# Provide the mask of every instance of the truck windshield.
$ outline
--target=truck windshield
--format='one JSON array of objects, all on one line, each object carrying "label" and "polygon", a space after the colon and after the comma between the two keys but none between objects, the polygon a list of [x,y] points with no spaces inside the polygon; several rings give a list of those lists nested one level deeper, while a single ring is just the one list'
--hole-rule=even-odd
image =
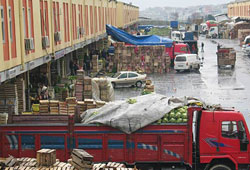
[{"label": "truck windshield", "polygon": [[245,44],[249,44],[250,42],[250,38],[248,38],[247,40],[246,38]]},{"label": "truck windshield", "polygon": [[180,57],[176,57],[176,61],[186,61],[186,57],[182,56],[178,56]]}]

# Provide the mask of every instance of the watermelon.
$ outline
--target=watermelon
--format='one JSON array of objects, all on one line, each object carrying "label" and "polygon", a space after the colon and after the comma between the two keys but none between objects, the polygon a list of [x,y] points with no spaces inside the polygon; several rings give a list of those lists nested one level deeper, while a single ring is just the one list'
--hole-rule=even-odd
[{"label": "watermelon", "polygon": [[183,121],[183,119],[182,118],[178,118],[176,122],[177,123],[182,123]]},{"label": "watermelon", "polygon": [[186,123],[188,120],[187,119],[183,119],[183,123]]},{"label": "watermelon", "polygon": [[169,122],[172,123],[176,123],[176,119],[172,118],[171,118]]}]

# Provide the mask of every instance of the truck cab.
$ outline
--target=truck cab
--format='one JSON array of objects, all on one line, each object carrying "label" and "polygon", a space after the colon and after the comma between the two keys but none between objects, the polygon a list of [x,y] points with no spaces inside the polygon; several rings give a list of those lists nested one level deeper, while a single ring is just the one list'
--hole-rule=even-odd
[{"label": "truck cab", "polygon": [[196,139],[197,140],[196,147],[199,148],[199,156],[198,160],[200,163],[200,165],[207,165],[202,168],[206,169],[213,170],[219,169],[224,170],[238,170],[249,169],[250,156],[249,133],[245,120],[241,112],[224,110],[212,111],[208,111],[204,110],[197,118],[201,121],[197,121],[198,129]]},{"label": "truck cab", "polygon": [[219,33],[218,28],[217,26],[213,26],[215,27],[210,27],[208,34],[208,37],[213,38],[217,38]]},{"label": "truck cab", "polygon": [[250,35],[246,36],[248,37],[245,37],[242,47],[242,49],[244,53],[244,54],[249,56],[250,54]]},{"label": "truck cab", "polygon": [[171,35],[171,39],[174,41],[181,41],[183,38],[183,36],[181,32],[179,31],[172,31]]}]

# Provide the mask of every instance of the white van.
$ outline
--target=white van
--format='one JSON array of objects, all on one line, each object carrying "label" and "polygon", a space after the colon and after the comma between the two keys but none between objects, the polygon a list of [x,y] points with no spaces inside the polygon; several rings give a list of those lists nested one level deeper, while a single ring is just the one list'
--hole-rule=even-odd
[{"label": "white van", "polygon": [[201,63],[198,55],[196,54],[180,54],[182,55],[178,55],[175,57],[174,64],[174,68],[178,73],[181,70],[191,70],[193,69],[198,70],[200,69],[200,65]]},{"label": "white van", "polygon": [[242,49],[244,53],[244,54],[250,56],[250,35],[246,37],[245,38],[245,39],[243,43],[245,43],[242,45]]}]

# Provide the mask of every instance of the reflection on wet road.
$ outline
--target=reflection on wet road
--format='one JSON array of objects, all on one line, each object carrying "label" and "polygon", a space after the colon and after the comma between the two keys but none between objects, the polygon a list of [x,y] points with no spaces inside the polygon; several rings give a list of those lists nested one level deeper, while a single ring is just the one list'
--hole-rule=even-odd
[{"label": "reflection on wet road", "polygon": [[[250,120],[249,116],[250,108],[250,59],[248,56],[244,56],[239,45],[239,42],[235,40],[214,40],[206,39],[200,36],[199,45],[204,42],[205,46],[204,48],[205,52],[199,54],[200,58],[204,58],[202,67],[199,72],[191,71],[177,73],[173,70],[166,74],[156,74],[148,75],[155,85],[155,89],[156,93],[162,94],[168,96],[191,96],[200,98],[204,101],[209,104],[220,104],[224,107],[235,107],[235,109],[241,111],[244,115],[250,129]],[[217,58],[216,54],[217,48],[217,43],[219,43],[226,47],[231,47],[235,49],[237,53],[236,65],[234,69],[227,67],[218,70],[217,63]],[[123,99],[140,95],[142,89],[130,88],[120,88],[115,90],[115,96],[116,100]]]}]

